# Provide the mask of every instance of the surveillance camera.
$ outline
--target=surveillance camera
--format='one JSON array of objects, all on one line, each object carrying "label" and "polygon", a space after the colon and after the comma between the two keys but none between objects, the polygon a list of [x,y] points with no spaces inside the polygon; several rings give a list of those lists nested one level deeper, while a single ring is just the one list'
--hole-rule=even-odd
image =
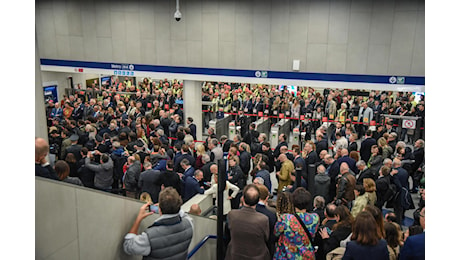
[{"label": "surveillance camera", "polygon": [[174,12],[174,17],[176,21],[180,21],[182,17],[181,12],[178,10],[176,10],[175,14]]}]

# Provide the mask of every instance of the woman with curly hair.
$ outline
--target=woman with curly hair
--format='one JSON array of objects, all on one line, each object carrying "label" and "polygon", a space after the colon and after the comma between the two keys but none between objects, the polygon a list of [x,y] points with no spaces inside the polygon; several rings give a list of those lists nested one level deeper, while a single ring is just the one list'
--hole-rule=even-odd
[{"label": "woman with curly hair", "polygon": [[[313,246],[313,237],[317,230],[319,225],[319,217],[317,213],[308,213],[306,210],[312,199],[311,195],[304,187],[298,187],[292,194],[292,204],[294,208],[294,212],[290,213],[285,213],[280,215],[274,229],[275,235],[279,237],[278,241],[275,246],[275,253],[273,259],[315,259],[315,250]],[[278,212],[281,208],[277,208]],[[283,192],[278,195],[284,194]]]}]

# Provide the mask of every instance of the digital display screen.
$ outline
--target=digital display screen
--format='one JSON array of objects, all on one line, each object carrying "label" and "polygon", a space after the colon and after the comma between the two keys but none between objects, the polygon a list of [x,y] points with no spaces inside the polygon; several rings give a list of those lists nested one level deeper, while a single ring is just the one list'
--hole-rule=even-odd
[{"label": "digital display screen", "polygon": [[298,86],[289,85],[285,86],[287,85],[280,85],[279,88],[280,91],[283,91],[286,87],[288,91],[295,96],[297,96],[297,90]]}]

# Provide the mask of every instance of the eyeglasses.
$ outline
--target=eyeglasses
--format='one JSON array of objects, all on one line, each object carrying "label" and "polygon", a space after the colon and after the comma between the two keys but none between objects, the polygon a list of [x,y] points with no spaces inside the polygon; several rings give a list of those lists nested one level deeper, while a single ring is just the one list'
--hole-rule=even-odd
[{"label": "eyeglasses", "polygon": [[425,217],[425,215],[420,214],[420,217]]}]

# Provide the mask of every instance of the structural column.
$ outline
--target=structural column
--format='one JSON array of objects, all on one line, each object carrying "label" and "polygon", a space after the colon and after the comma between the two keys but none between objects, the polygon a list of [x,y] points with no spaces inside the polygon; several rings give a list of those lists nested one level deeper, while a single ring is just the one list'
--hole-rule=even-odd
[{"label": "structural column", "polygon": [[189,117],[193,118],[193,122],[196,126],[196,134],[197,140],[203,140],[202,133],[203,135],[203,127],[202,120],[203,116],[202,107],[202,91],[201,82],[198,81],[184,80],[183,89],[183,98],[184,102],[183,106],[184,110],[184,124],[187,118]]},{"label": "structural column", "polygon": [[42,82],[40,63],[37,46],[37,39],[35,36],[35,136],[43,138],[48,141],[47,127],[47,123],[44,100],[44,96]]}]

